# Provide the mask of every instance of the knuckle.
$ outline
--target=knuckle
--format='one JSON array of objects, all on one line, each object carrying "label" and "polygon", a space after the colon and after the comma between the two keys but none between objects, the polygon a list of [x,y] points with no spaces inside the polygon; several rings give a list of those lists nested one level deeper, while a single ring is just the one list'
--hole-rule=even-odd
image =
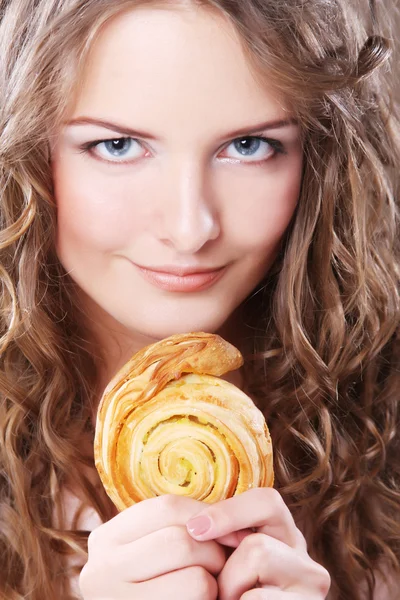
[{"label": "knuckle", "polygon": [[325,598],[329,591],[331,586],[331,579],[329,573],[323,566],[316,562],[307,554],[307,558],[303,558],[303,572],[308,574],[307,578],[311,585]]},{"label": "knuckle", "polygon": [[160,509],[164,512],[170,513],[171,512],[179,512],[181,508],[182,504],[181,497],[171,494],[167,494],[159,497]]},{"label": "knuckle", "polygon": [[319,587],[324,597],[327,595],[330,589],[331,585],[331,578],[329,572],[322,566],[318,564],[317,563],[319,579],[320,579]]},{"label": "knuckle", "polygon": [[270,546],[268,538],[266,535],[259,533],[255,533],[247,536],[241,543],[243,547],[244,555],[247,561],[251,564],[258,564],[265,559],[265,555],[269,552]]},{"label": "knuckle", "polygon": [[266,499],[274,511],[278,512],[284,510],[286,510],[286,505],[281,495],[278,491],[273,488],[268,488],[268,498],[266,498]]},{"label": "knuckle", "polygon": [[287,513],[288,509],[280,493],[275,488],[253,488],[247,492],[252,498],[254,504],[266,511],[273,519],[281,517],[283,513]]},{"label": "knuckle", "polygon": [[190,573],[190,586],[194,593],[193,600],[216,600],[218,595],[218,586],[215,579],[205,568],[196,566],[189,569]]},{"label": "knuckle", "polygon": [[296,527],[296,534],[297,542],[300,548],[301,548],[306,554],[308,550],[308,546],[307,541],[300,529]]}]

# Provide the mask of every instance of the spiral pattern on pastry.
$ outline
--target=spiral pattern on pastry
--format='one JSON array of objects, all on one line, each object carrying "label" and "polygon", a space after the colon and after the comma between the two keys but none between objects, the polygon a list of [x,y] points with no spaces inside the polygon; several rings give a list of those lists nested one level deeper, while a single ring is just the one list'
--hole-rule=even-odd
[{"label": "spiral pattern on pastry", "polygon": [[117,374],[106,388],[98,409],[95,438],[95,463],[106,491],[119,511],[144,499],[164,494],[184,495],[210,503],[224,499],[252,488],[273,485],[272,445],[265,419],[249,397],[233,385],[219,378],[224,373],[239,368],[243,362],[241,354],[235,347],[216,335],[203,333],[192,333],[172,336],[145,348],[136,354]]}]

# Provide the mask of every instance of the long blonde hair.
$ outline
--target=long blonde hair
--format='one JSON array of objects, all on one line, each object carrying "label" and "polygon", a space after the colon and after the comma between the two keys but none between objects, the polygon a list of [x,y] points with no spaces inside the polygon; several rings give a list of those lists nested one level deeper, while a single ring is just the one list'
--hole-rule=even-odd
[{"label": "long blonde hair", "polygon": [[[338,0],[212,0],[198,3],[224,12],[239,30],[251,64],[260,77],[265,74],[284,95],[303,129],[305,163],[301,197],[277,260],[261,285],[245,303],[255,351],[245,361],[252,390],[269,422],[274,442],[277,486],[305,531],[311,554],[331,571],[334,595],[341,600],[360,600],[360,582],[367,581],[371,600],[375,571],[383,565],[400,572],[399,353],[399,148],[398,123],[392,91],[392,34],[382,6],[378,12],[373,2]],[[70,597],[65,555],[80,553],[84,563],[87,532],[64,529],[53,520],[56,513],[62,515],[60,491],[68,478],[104,521],[111,517],[110,506],[86,474],[93,458],[82,450],[82,441],[94,439],[90,416],[95,395],[99,358],[89,344],[73,281],[62,267],[55,252],[56,208],[53,195],[49,151],[51,136],[56,135],[94,39],[104,23],[119,11],[154,2],[127,0],[4,0],[0,4],[0,279],[2,288],[0,330],[0,596],[12,600]],[[395,6],[389,2],[390,19],[394,18]],[[157,6],[175,5],[159,1]]]}]

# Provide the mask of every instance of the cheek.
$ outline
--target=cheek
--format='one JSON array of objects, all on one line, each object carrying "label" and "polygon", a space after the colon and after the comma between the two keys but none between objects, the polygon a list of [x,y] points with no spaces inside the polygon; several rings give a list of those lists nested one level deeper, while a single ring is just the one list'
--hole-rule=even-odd
[{"label": "cheek", "polygon": [[230,239],[233,244],[244,251],[267,252],[276,248],[288,226],[296,208],[300,192],[302,173],[302,162],[300,157],[284,170],[269,171],[266,176],[260,167],[260,173],[255,173],[253,177],[231,180],[226,188],[228,192],[225,200],[230,209],[226,211],[226,230],[230,232]]},{"label": "cheek", "polygon": [[140,191],[132,189],[132,184],[124,177],[111,177],[87,168],[79,160],[64,158],[53,163],[53,176],[55,196],[57,207],[57,244],[61,252],[67,246],[75,245],[83,249],[110,252],[124,247],[143,230],[146,217],[143,203],[132,201]]}]

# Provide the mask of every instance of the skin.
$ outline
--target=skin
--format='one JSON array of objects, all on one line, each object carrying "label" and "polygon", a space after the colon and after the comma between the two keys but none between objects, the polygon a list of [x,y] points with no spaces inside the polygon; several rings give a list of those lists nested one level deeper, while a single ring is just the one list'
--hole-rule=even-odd
[{"label": "skin", "polygon": [[[104,383],[140,347],[171,334],[198,330],[223,331],[235,310],[261,281],[275,257],[280,241],[293,215],[298,200],[302,171],[302,151],[298,128],[295,124],[268,130],[262,127],[256,132],[280,141],[286,154],[275,154],[270,144],[263,142],[253,156],[247,157],[234,148],[235,131],[243,130],[242,137],[266,122],[287,121],[292,117],[271,89],[261,87],[252,73],[235,31],[217,14],[194,8],[161,10],[140,8],[120,16],[107,26],[95,45],[75,103],[52,151],[55,193],[58,209],[58,252],[61,262],[82,290],[82,301],[95,334],[108,357],[109,366]],[[229,265],[224,276],[210,289],[191,293],[173,293],[157,289],[139,275],[132,262],[143,266],[186,265],[201,268]],[[120,138],[124,133],[96,125],[76,124],[86,117],[115,123],[151,134],[155,139],[140,137],[129,152],[130,162],[105,162],[113,157],[103,144],[90,152],[81,150],[83,145],[96,140]]]},{"label": "skin", "polygon": [[[111,20],[97,39],[76,100],[53,147],[52,162],[58,217],[57,253],[63,265],[81,289],[81,300],[93,332],[107,358],[103,375],[104,383],[139,347],[174,333],[199,330],[227,332],[240,331],[240,323],[234,322],[241,303],[262,280],[275,257],[283,235],[295,211],[300,190],[303,158],[298,127],[273,89],[261,85],[252,72],[235,31],[221,16],[203,8],[176,8],[172,10],[136,9]],[[81,594],[85,600],[111,598],[232,600],[242,598],[267,598],[275,600],[323,600],[329,590],[329,574],[308,556],[305,541],[277,491],[269,489],[253,490],[210,507],[190,498],[165,496],[140,502],[94,530],[89,539],[89,559],[80,576]],[[142,278],[133,263],[145,266],[180,265],[204,268],[228,265],[222,277],[208,289],[186,293],[161,290]],[[129,158],[114,157],[103,142],[89,150],[89,142],[124,137],[126,128],[148,132],[129,145]],[[238,129],[253,149],[255,134],[274,139],[273,143],[261,142],[249,157],[234,144]],[[200,522],[191,518],[209,516],[209,530],[199,533]],[[87,119],[103,120],[103,126],[88,124]],[[281,123],[268,129],[260,123]],[[104,121],[121,124],[110,129]]]},{"label": "skin", "polygon": [[[206,507],[200,502],[190,498],[168,495],[146,500],[127,509],[92,533],[89,538],[89,560],[81,572],[80,588],[85,600],[98,600],[106,598],[153,599],[217,600],[261,599],[270,600],[321,600],[327,597],[330,582],[328,573],[308,556],[304,538],[297,528],[289,511],[278,492],[273,489],[254,489],[240,495]],[[208,517],[210,526],[206,533],[195,535],[199,517]],[[227,559],[222,544],[231,546],[234,550]]]}]

